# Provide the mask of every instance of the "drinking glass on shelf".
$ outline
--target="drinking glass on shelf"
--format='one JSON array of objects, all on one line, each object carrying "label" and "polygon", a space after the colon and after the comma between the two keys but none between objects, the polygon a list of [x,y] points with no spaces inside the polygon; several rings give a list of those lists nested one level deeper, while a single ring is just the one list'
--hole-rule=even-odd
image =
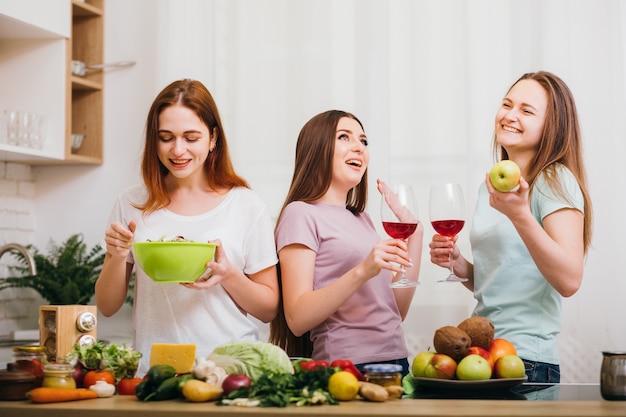
[{"label": "drinking glass on shelf", "polygon": [[19,128],[20,124],[19,119],[19,112],[14,110],[6,110],[7,128],[7,144],[17,146],[18,142],[19,134]]},{"label": "drinking glass on shelf", "polygon": [[[460,184],[447,183],[447,184],[432,185],[430,195],[430,217],[431,223],[436,232],[451,239],[459,233],[464,226],[465,220],[465,209],[463,193]],[[454,261],[451,253],[449,255],[449,267],[450,273],[447,278],[437,282],[461,282],[468,280],[454,275]]]},{"label": "drinking glass on shelf", "polygon": [[[410,185],[402,184],[389,185],[381,194],[381,216],[383,228],[389,236],[395,239],[400,239],[407,240],[415,231],[418,224],[418,209],[415,197]],[[388,285],[393,288],[408,288],[417,286],[419,282],[406,278],[404,266],[401,265],[401,278],[394,282],[392,282]]]}]

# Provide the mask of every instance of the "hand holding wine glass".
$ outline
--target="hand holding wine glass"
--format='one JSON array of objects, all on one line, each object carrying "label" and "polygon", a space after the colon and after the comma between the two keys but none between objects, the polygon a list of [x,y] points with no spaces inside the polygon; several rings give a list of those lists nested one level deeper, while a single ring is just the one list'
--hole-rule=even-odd
[{"label": "hand holding wine glass", "polygon": [[[432,226],[438,234],[448,237],[450,239],[457,235],[464,227],[465,219],[464,197],[460,184],[449,184],[434,185],[431,187],[430,200],[430,218]],[[454,261],[451,254],[449,254],[449,267],[450,273],[447,278],[437,282],[461,282],[468,280],[454,275]]]},{"label": "hand holding wine glass", "polygon": [[[397,184],[385,187],[381,193],[381,215],[383,227],[388,235],[395,239],[408,239],[416,230],[418,223],[418,210],[416,201],[411,186],[403,184]],[[401,264],[401,278],[397,281],[390,283],[389,286],[393,288],[406,288],[418,286],[418,281],[409,280],[406,276],[404,266]]]}]

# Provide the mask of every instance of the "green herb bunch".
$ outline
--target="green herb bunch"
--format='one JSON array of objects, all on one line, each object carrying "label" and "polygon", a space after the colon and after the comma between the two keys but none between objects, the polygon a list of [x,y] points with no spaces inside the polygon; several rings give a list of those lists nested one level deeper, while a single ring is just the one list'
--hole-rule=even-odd
[{"label": "green herb bunch", "polygon": [[96,244],[89,252],[81,234],[73,234],[60,246],[51,241],[50,246],[50,252],[47,256],[42,254],[30,244],[26,249],[33,252],[33,257],[37,271],[36,275],[27,275],[29,271],[27,259],[21,252],[12,252],[17,258],[19,265],[9,266],[9,272],[19,275],[0,279],[0,290],[11,288],[31,288],[35,290],[52,305],[88,304],[95,292],[95,283],[100,273],[105,255],[101,246]]},{"label": "green herb bunch", "polygon": [[337,369],[330,367],[320,367],[310,371],[297,371],[293,374],[265,372],[254,382],[250,388],[240,388],[232,392],[217,404],[222,405],[228,405],[234,400],[241,398],[258,401],[258,407],[285,407],[291,404],[298,406],[328,404],[335,405],[339,403],[327,390],[328,380]]}]

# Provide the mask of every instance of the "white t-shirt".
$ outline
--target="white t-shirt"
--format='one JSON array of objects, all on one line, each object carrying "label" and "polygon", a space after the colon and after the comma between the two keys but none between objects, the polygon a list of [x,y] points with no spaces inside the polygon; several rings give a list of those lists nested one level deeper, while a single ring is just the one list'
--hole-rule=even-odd
[{"label": "white t-shirt", "polygon": [[[150,350],[153,343],[195,343],[197,348],[196,357],[207,357],[216,346],[235,340],[254,341],[258,339],[258,328],[236,304],[221,285],[205,290],[193,290],[176,283],[156,283],[136,264],[133,320],[134,328],[134,349],[143,353],[137,376],[141,377],[148,371]],[[182,216],[165,209],[158,210],[145,217],[131,203],[145,203],[147,196],[146,188],[138,184],[123,192],[115,203],[110,220],[128,225],[131,220],[136,220],[135,242],[182,236],[189,240],[205,242],[209,240],[220,239],[229,261],[246,274],[253,274],[276,264],[277,258],[273,236],[273,227],[266,205],[254,191],[241,187],[232,189],[221,203],[209,212],[193,216]],[[127,262],[134,263],[132,250]]]}]

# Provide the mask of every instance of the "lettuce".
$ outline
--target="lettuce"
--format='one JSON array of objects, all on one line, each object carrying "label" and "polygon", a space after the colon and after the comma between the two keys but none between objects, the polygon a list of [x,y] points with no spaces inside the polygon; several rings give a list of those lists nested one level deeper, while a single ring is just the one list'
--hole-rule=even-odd
[{"label": "lettuce", "polygon": [[225,369],[227,373],[246,374],[252,381],[256,381],[264,372],[277,374],[286,373],[291,374],[294,372],[291,360],[285,351],[273,344],[259,341],[255,342],[251,342],[235,341],[219,346],[209,355],[207,359],[214,361],[216,365]]}]

